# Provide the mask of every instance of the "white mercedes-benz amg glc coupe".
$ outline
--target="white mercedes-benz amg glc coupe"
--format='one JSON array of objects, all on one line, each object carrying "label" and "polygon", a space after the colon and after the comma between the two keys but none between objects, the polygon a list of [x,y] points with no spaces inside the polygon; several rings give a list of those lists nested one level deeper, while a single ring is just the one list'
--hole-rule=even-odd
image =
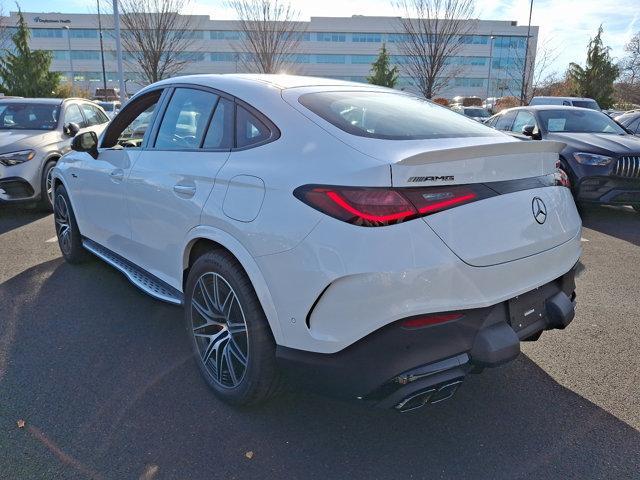
[{"label": "white mercedes-benz amg glc coupe", "polygon": [[184,305],[185,324],[199,368],[218,397],[232,404],[252,404],[272,396],[284,378],[364,403],[406,411],[449,398],[468,374],[515,359],[521,340],[536,340],[544,330],[565,328],[575,316],[574,268],[579,259],[581,222],[569,189],[559,185],[556,164],[562,144],[548,141],[523,142],[411,94],[369,85],[308,77],[256,75],[202,75],[169,79],[144,88],[127,103],[100,137],[89,131],[73,138],[73,151],[62,158],[55,169],[54,216],[60,247],[67,262],[81,262],[91,252],[124,273],[135,286],[163,301]]}]

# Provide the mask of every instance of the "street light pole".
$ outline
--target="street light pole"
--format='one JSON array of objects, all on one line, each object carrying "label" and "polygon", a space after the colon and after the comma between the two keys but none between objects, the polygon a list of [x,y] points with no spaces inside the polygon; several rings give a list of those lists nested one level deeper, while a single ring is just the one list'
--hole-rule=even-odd
[{"label": "street light pole", "polygon": [[490,96],[491,72],[492,72],[492,53],[495,36],[491,35],[490,38],[490,50],[489,61],[488,82],[487,87],[486,98],[487,100]]},{"label": "street light pole", "polygon": [[74,77],[75,77],[73,65],[72,56],[70,34],[70,27],[65,25],[63,28],[66,31],[68,43],[68,47],[69,61],[71,73],[71,86],[72,94],[73,96],[74,86]]},{"label": "street light pole", "polygon": [[530,0],[530,6],[529,19],[527,33],[524,61],[523,66],[522,81],[521,88],[520,105],[524,105],[525,101],[525,83],[527,72],[528,57],[530,37],[531,21],[532,16],[533,0]]},{"label": "street light pole", "polygon": [[121,41],[120,20],[118,6],[118,0],[113,0],[113,9],[115,34],[117,61],[118,74],[120,93],[120,97],[121,105],[124,106],[126,99],[126,88],[124,80],[123,63]]},{"label": "street light pole", "polygon": [[96,0],[97,5],[98,25],[99,29],[100,47],[101,55],[102,71],[104,94],[106,95],[107,84],[106,75],[104,54],[103,39],[103,34],[101,22],[100,5],[100,0]]}]

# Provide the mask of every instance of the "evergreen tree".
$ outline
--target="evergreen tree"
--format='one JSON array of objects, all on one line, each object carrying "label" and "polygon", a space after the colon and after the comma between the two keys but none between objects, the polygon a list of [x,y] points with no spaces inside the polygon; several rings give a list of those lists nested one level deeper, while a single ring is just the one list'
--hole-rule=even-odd
[{"label": "evergreen tree", "polygon": [[613,99],[614,89],[613,84],[619,74],[619,69],[613,62],[610,55],[610,48],[604,46],[601,38],[603,31],[602,25],[601,25],[596,36],[589,42],[587,53],[587,60],[584,68],[574,62],[569,65],[568,76],[572,84],[572,92],[575,96],[594,98],[602,108],[609,108],[613,103]]},{"label": "evergreen tree", "polygon": [[13,51],[6,51],[0,61],[0,90],[6,95],[28,97],[51,97],[59,84],[59,74],[55,72],[50,72],[52,57],[51,52],[40,50],[31,50],[28,45],[30,33],[20,9],[18,9],[18,24],[16,33],[11,37],[14,45]]},{"label": "evergreen tree", "polygon": [[372,65],[371,74],[367,79],[368,83],[381,86],[392,88],[396,85],[398,78],[398,68],[395,66],[391,68],[390,65],[390,58],[387,52],[385,44],[383,44],[377,59]]}]

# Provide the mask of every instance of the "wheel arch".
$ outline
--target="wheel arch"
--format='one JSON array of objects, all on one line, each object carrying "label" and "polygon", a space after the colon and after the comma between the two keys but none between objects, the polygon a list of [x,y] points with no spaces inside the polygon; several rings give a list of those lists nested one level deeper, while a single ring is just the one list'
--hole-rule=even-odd
[{"label": "wheel arch", "polygon": [[228,233],[213,227],[205,227],[199,226],[190,231],[185,242],[181,260],[182,282],[183,291],[190,268],[194,261],[204,252],[219,249],[227,252],[235,258],[249,278],[269,324],[270,329],[277,344],[281,345],[285,343],[274,303],[266,281],[253,257],[240,242]]}]

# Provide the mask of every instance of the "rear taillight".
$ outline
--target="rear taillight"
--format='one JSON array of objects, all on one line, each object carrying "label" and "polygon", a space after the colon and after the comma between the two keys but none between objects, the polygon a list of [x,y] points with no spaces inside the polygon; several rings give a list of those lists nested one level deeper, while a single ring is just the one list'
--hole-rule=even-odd
[{"label": "rear taillight", "polygon": [[324,213],[340,220],[357,225],[370,227],[391,225],[451,208],[496,194],[482,185],[472,186],[458,186],[423,188],[376,188],[308,185],[296,189],[293,194],[303,202]]}]

